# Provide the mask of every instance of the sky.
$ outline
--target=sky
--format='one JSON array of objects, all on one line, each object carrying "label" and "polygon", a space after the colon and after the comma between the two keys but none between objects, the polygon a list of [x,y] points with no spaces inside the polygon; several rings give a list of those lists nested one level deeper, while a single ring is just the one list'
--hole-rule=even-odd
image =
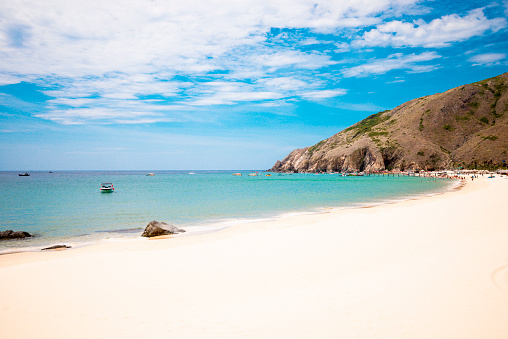
[{"label": "sky", "polygon": [[267,169],[294,149],[313,145],[374,113],[393,108],[407,101],[508,72],[508,1],[322,0],[206,0],[124,1],[11,0],[0,2],[0,170],[231,170]]}]

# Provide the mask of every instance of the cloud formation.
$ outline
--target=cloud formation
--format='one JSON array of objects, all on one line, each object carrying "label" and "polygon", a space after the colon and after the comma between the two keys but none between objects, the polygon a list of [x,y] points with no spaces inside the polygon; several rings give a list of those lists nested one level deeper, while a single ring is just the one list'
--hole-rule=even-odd
[{"label": "cloud formation", "polygon": [[418,73],[421,72],[428,72],[438,67],[434,65],[421,65],[422,62],[430,61],[436,59],[441,58],[441,56],[435,52],[423,52],[425,53],[418,54],[402,55],[401,53],[393,54],[386,58],[373,60],[367,63],[344,70],[342,74],[346,77],[366,77],[370,75],[374,75],[383,74],[393,70],[404,69],[409,71]]},{"label": "cloud formation", "polygon": [[[84,2],[57,0],[44,1],[17,0],[1,2],[0,10],[0,86],[25,82],[38,84],[51,99],[47,101],[47,111],[38,113],[37,117],[64,124],[99,123],[142,123],[162,121],[191,121],[197,117],[188,112],[209,107],[249,103],[270,107],[289,105],[296,101],[321,101],[346,95],[347,91],[339,83],[342,78],[361,77],[401,69],[411,72],[427,72],[440,67],[430,62],[441,57],[436,51],[402,51],[388,57],[370,56],[365,48],[440,48],[489,32],[496,32],[507,26],[506,17],[488,18],[483,7],[464,14],[447,14],[428,22],[422,19],[408,20],[428,11],[419,0],[262,0],[254,2],[245,0],[193,0],[191,4],[174,0],[139,0],[128,2],[91,0]],[[363,52],[364,58],[353,61],[340,54]]]},{"label": "cloud formation", "polygon": [[[163,70],[170,72],[200,73],[219,69],[223,66],[218,58],[242,47],[244,53],[249,54],[249,47],[256,47],[264,42],[266,33],[273,27],[303,28],[321,32],[335,31],[340,28],[363,26],[379,22],[377,15],[394,7],[409,7],[416,1],[401,0],[355,1],[299,1],[281,0],[276,2],[265,0],[256,1],[256,5],[249,1],[194,0],[192,5],[179,1],[133,1],[127,7],[123,1],[110,1],[106,4],[98,0],[82,2],[21,0],[3,3],[1,10],[0,50],[2,55],[2,73],[24,74],[36,76],[47,75],[66,77],[73,76],[100,76],[108,72],[151,73]],[[268,65],[278,66],[285,58],[279,53],[275,53],[265,60]],[[305,64],[305,55],[285,55]]]},{"label": "cloud formation", "polygon": [[309,100],[313,101],[325,99],[345,95],[348,91],[344,89],[334,89],[336,90],[331,90],[311,91],[302,93],[301,96]]},{"label": "cloud formation", "polygon": [[504,53],[484,53],[486,54],[482,54],[476,55],[467,60],[471,62],[475,65],[492,65],[506,58],[506,54]]},{"label": "cloud formation", "polygon": [[507,26],[507,22],[506,18],[500,18],[488,19],[481,8],[470,11],[467,15],[462,17],[456,14],[448,15],[435,19],[428,23],[421,19],[417,20],[413,23],[396,20],[379,25],[374,29],[367,32],[358,40],[354,44],[361,47],[368,46],[392,46],[399,47],[406,46],[415,47],[419,46],[424,47],[443,47],[450,46],[451,42],[463,41],[475,36],[480,35],[489,30],[495,32]]}]

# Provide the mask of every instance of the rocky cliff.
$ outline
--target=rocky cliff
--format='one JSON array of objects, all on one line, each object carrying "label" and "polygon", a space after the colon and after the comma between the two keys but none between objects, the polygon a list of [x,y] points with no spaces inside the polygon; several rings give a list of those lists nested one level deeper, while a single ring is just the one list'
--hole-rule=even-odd
[{"label": "rocky cliff", "polygon": [[270,171],[277,172],[351,172],[393,170],[437,170],[454,167],[481,168],[504,166],[504,161],[508,162],[508,72],[499,76],[471,84],[458,87],[444,92],[412,100],[393,109],[372,115],[331,137],[320,142],[313,146],[295,150],[281,161],[277,161]]}]

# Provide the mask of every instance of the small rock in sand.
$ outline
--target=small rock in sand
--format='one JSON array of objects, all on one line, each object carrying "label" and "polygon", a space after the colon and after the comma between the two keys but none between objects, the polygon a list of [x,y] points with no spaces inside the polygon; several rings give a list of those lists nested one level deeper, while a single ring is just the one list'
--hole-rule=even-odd
[{"label": "small rock in sand", "polygon": [[71,246],[65,245],[55,245],[41,249],[44,250],[49,250],[60,249],[64,249],[71,248]]}]

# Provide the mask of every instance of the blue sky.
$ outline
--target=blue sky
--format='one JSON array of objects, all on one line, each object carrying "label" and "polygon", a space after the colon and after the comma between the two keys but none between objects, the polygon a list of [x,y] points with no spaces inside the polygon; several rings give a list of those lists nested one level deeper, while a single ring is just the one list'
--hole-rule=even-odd
[{"label": "blue sky", "polygon": [[395,107],[409,100],[508,72],[508,2],[383,0],[343,0],[339,1],[273,0],[107,1],[53,1],[13,0],[0,2],[0,170],[69,170],[134,169],[145,170],[188,169],[267,169],[294,149],[315,144],[373,113]]}]

